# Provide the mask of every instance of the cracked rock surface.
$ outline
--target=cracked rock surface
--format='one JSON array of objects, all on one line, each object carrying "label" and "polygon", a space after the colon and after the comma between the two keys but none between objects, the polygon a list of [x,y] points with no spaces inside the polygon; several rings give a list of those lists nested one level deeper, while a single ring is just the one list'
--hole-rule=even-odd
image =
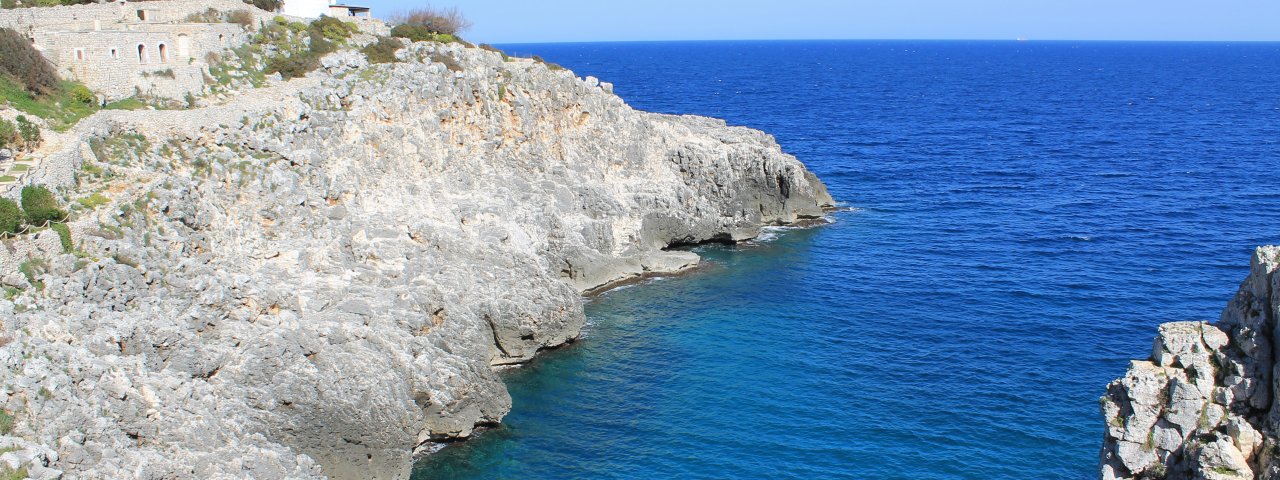
[{"label": "cracked rock surface", "polygon": [[[81,123],[65,154],[51,155],[33,178],[53,185],[70,203],[99,193],[108,204],[80,207],[70,225],[76,252],[66,254],[52,231],[13,240],[0,245],[0,280],[19,292],[0,304],[5,344],[0,350],[0,406],[16,420],[2,441],[22,442],[15,458],[43,474],[75,478],[408,478],[412,455],[440,442],[469,436],[476,426],[500,422],[511,403],[494,367],[522,362],[576,338],[584,322],[581,294],[612,282],[697,265],[696,254],[663,250],[670,246],[753,238],[763,226],[818,219],[833,202],[820,181],[764,133],[701,117],[659,115],[632,110],[597,81],[475,48],[418,42],[399,52],[399,63],[375,65],[349,50],[324,58],[324,68],[303,79],[245,93],[231,103],[186,111],[103,112]],[[1229,458],[1232,450],[1206,446],[1206,456]]]},{"label": "cracked rock surface", "polygon": [[1126,375],[1108,385],[1107,394],[1099,402],[1107,424],[1100,460],[1100,478],[1108,480],[1158,478],[1224,480],[1280,478],[1276,434],[1280,421],[1280,407],[1276,403],[1276,319],[1280,311],[1280,280],[1275,273],[1280,264],[1280,247],[1261,247],[1254,253],[1250,273],[1215,324],[1194,321],[1162,324],[1149,360],[1132,362]]}]

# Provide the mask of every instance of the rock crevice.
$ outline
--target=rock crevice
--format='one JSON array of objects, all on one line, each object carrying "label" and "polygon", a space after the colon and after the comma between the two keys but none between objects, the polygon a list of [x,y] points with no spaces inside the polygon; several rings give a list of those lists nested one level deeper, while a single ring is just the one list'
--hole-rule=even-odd
[{"label": "rock crevice", "polygon": [[1280,479],[1276,434],[1280,419],[1275,396],[1275,319],[1280,307],[1280,284],[1275,271],[1280,267],[1280,248],[1262,246],[1253,255],[1250,273],[1215,324],[1200,322],[1178,322],[1161,325],[1149,360],[1131,362],[1126,376],[1111,383],[1099,403],[1107,424],[1100,460],[1100,479],[1146,478],[1203,479]]},{"label": "rock crevice", "polygon": [[[413,453],[501,421],[512,401],[494,370],[575,339],[584,323],[582,293],[619,280],[696,266],[696,253],[663,250],[673,244],[756,237],[764,226],[820,217],[833,202],[822,183],[764,133],[701,117],[660,115],[632,110],[603,86],[530,61],[506,61],[501,54],[455,45],[416,43],[399,52],[401,63],[374,65],[350,50],[333,54],[311,76],[242,95],[231,103],[192,111],[108,112],[87,120],[67,137],[68,154],[51,156],[33,177],[56,186],[70,200],[102,193],[111,203],[80,211],[70,226],[78,251],[64,254],[56,235],[41,234],[0,250],[0,279],[24,290],[12,300],[0,300],[7,345],[0,349],[0,405],[17,419],[9,438],[30,443],[45,467],[79,478],[407,478]],[[37,257],[39,289],[11,271]]]}]

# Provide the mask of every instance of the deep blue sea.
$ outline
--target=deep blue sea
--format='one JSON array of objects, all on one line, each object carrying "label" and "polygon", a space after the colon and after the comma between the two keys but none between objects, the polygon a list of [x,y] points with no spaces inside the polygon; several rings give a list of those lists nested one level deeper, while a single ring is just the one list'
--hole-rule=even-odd
[{"label": "deep blue sea", "polygon": [[589,325],[582,340],[506,375],[515,404],[504,426],[431,457],[416,467],[414,479],[706,478],[1093,479],[1103,424],[1096,406],[1107,382],[1123,374],[1128,360],[1147,356],[1159,322],[1216,318],[1245,275],[1253,246],[1280,240],[1280,44],[826,41],[508,45],[509,52],[539,56],[616,84],[616,92],[638,109],[713,116],[769,132],[827,182],[834,196],[851,208],[825,228],[786,232],[771,241],[735,248],[700,248],[711,269],[614,291],[588,305]]}]

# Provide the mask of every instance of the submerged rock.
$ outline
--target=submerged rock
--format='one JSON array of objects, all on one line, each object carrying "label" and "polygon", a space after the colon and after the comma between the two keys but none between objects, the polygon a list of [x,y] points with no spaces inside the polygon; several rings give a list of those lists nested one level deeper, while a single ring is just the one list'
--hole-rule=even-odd
[{"label": "submerged rock", "polygon": [[1150,359],[1132,362],[1126,376],[1111,383],[1100,405],[1107,424],[1100,460],[1100,479],[1155,478],[1196,479],[1279,479],[1276,433],[1280,415],[1274,396],[1275,320],[1280,308],[1276,270],[1280,263],[1280,248],[1263,246],[1255,252],[1250,273],[1215,325],[1203,322],[1180,322],[1161,325]]},{"label": "submerged rock", "polygon": [[32,178],[59,187],[70,200],[103,191],[111,203],[81,212],[71,226],[78,254],[63,254],[55,234],[46,249],[21,238],[0,251],[0,279],[25,284],[17,263],[40,258],[36,281],[12,301],[0,301],[7,345],[0,349],[0,404],[17,419],[10,435],[45,449],[44,467],[78,478],[408,478],[412,454],[502,420],[511,404],[494,366],[518,363],[576,338],[584,322],[581,293],[622,279],[696,266],[697,255],[665,248],[711,241],[728,242],[754,238],[763,226],[817,219],[833,202],[820,181],[764,133],[701,117],[660,115],[634,111],[598,81],[584,81],[534,62],[506,62],[500,54],[463,46],[417,43],[398,53],[404,62],[372,66],[354,52],[338,52],[307,78],[245,93],[228,104],[189,111],[102,112],[68,133],[67,150],[48,157]]}]

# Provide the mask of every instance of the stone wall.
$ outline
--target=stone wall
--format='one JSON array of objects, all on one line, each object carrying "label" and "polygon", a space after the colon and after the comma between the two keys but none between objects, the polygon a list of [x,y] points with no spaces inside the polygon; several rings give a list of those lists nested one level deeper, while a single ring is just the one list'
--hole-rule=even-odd
[{"label": "stone wall", "polygon": [[203,80],[208,54],[241,44],[249,39],[250,33],[236,24],[185,24],[139,25],[136,30],[91,31],[87,32],[54,31],[36,33],[37,44],[42,45],[46,57],[58,67],[62,75],[78,80],[110,101],[129,97],[138,93],[167,98],[181,98],[188,93],[199,94],[205,89]]},{"label": "stone wall", "polygon": [[[192,14],[203,12],[211,8],[226,12],[237,10],[251,11],[259,20],[269,19],[275,14],[257,9],[238,0],[221,0],[201,1],[172,0],[168,1],[133,2],[119,2],[70,6],[46,7],[0,10],[0,28],[11,28],[24,32],[40,30],[75,30],[88,31],[118,23],[164,23],[179,22]],[[139,10],[144,11],[145,20],[139,19]]]},{"label": "stone wall", "polygon": [[211,2],[165,1],[130,3],[126,2],[7,10],[0,11],[0,27],[12,28],[26,34],[49,61],[56,65],[63,76],[80,81],[110,102],[141,93],[159,97],[180,99],[189,94],[201,94],[204,90],[205,59],[208,54],[243,44],[252,34],[240,25],[223,23],[184,23],[188,16],[212,9],[225,12],[240,10],[251,12],[257,22],[269,21],[274,14],[257,9],[238,0],[216,0]]}]

